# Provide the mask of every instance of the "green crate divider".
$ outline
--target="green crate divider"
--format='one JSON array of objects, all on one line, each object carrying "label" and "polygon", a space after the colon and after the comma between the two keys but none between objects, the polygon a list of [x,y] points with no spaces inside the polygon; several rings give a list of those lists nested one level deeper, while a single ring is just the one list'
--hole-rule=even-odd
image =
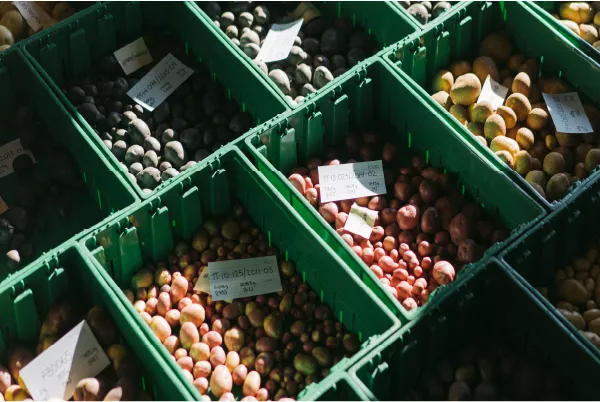
[{"label": "green crate divider", "polygon": [[520,280],[507,270],[496,259],[492,259],[485,268],[475,273],[454,289],[439,306],[375,348],[360,362],[349,369],[350,378],[357,382],[369,400],[407,400],[408,393],[424,376],[435,372],[436,362],[459,353],[462,347],[474,346],[483,338],[490,339],[487,345],[492,351],[504,347],[518,356],[526,355],[552,372],[566,399],[595,400],[600,396],[596,379],[600,373],[600,361],[589,353],[585,347],[530,293]]},{"label": "green crate divider", "polygon": [[[574,184],[567,195],[560,200],[550,203],[540,195],[517,173],[497,158],[489,148],[479,143],[471,133],[455,119],[445,109],[432,99],[430,94],[431,78],[437,71],[448,66],[453,60],[466,59],[471,60],[476,57],[480,43],[487,34],[505,30],[513,37],[513,45],[529,57],[539,59],[541,74],[548,76],[558,76],[564,79],[587,100],[597,105],[600,101],[600,70],[597,64],[575,47],[554,32],[551,26],[541,17],[535,14],[521,1],[508,2],[471,1],[442,22],[393,46],[383,57],[386,62],[391,64],[428,105],[431,113],[443,116],[477,153],[481,154],[499,170],[508,176],[549,212],[553,210],[563,203],[567,203],[572,194],[576,193],[580,183]],[[596,169],[590,176],[597,175],[600,169]]]},{"label": "green crate divider", "polygon": [[[354,26],[363,27],[375,40],[380,52],[387,47],[406,37],[419,31],[419,24],[411,20],[409,16],[402,12],[389,1],[311,1],[326,18],[345,17],[350,18]],[[266,85],[278,94],[286,105],[294,110],[302,105],[292,105],[267,75],[250,60],[240,48],[234,45],[221,29],[215,26],[209,16],[198,6],[203,16],[211,26],[217,36],[232,49],[237,56],[244,60],[248,67],[260,75]],[[317,91],[319,93],[335,86],[344,74]],[[310,93],[304,101],[312,99],[315,95]],[[355,70],[357,66],[353,66],[349,71]]]},{"label": "green crate divider", "polygon": [[451,2],[452,6],[449,10],[441,15],[437,18],[432,20],[425,24],[420,23],[418,20],[408,13],[407,9],[403,7],[396,1],[393,0],[389,2],[396,8],[404,15],[415,25],[419,28],[418,31],[419,32],[426,30],[430,27],[436,25],[443,23],[447,19],[453,14],[457,12],[459,8],[463,8],[464,7],[471,2],[471,0],[459,1],[455,1]]},{"label": "green crate divider", "polygon": [[[45,227],[37,229],[32,235],[34,248],[34,259],[71,238],[84,235],[92,226],[109,219],[112,214],[138,202],[136,195],[105,157],[96,150],[94,145],[84,133],[80,126],[74,121],[52,91],[46,85],[18,47],[14,47],[0,55],[0,85],[1,105],[0,120],[8,120],[17,107],[26,104],[34,110],[46,131],[69,152],[77,164],[85,185],[79,193],[69,195],[74,198],[77,194],[77,201],[73,203],[69,216],[64,219],[57,218],[47,223]],[[17,175],[13,173],[0,179],[0,195],[9,207],[14,205],[20,184]],[[0,146],[18,138],[18,133],[10,132],[0,129]],[[11,273],[5,265],[5,257],[3,252],[0,261],[0,281]],[[33,261],[26,261],[22,268]]]},{"label": "green crate divider", "polygon": [[120,334],[120,343],[126,344],[136,357],[142,370],[142,387],[153,400],[192,400],[186,390],[179,386],[179,380],[173,373],[162,366],[156,350],[145,336],[141,334],[135,321],[116,297],[97,269],[85,256],[77,243],[71,241],[64,251],[47,255],[44,259],[13,276],[0,289],[0,364],[7,366],[7,349],[18,343],[35,348],[38,342],[42,322],[52,305],[63,298],[70,298],[79,303],[77,307],[81,309],[83,319],[92,306],[99,305],[105,308],[111,316]]},{"label": "green crate divider", "polygon": [[[545,215],[545,211],[530,197],[504,174],[468,147],[466,141],[454,132],[448,121],[433,115],[427,104],[420,99],[412,88],[394,72],[391,66],[379,59],[375,59],[353,75],[349,75],[335,87],[323,93],[301,108],[291,112],[278,120],[266,123],[262,131],[245,139],[245,145],[260,171],[284,197],[309,225],[394,312],[403,321],[416,319],[423,308],[407,312],[380,284],[378,279],[336,232],[287,180],[290,170],[298,163],[303,163],[310,157],[322,154],[324,145],[333,146],[343,144],[344,138],[350,127],[357,131],[373,120],[391,125],[389,140],[396,143],[399,155],[405,161],[412,155],[421,155],[433,166],[442,167],[449,172],[457,174],[461,191],[483,206],[488,213],[500,219],[504,226],[512,231],[511,237],[504,242],[487,250],[485,258],[495,254]],[[434,305],[436,297],[434,292],[427,306]],[[443,292],[445,287],[435,291]]]},{"label": "green crate divider", "polygon": [[573,258],[584,257],[588,247],[595,244],[600,235],[600,179],[597,175],[575,196],[571,199],[569,203],[562,206],[546,217],[517,242],[504,250],[498,257],[512,269],[522,276],[533,294],[538,297],[548,310],[552,311],[572,331],[574,336],[589,347],[592,352],[600,359],[600,350],[587,341],[554,307],[553,305],[534,288],[548,287],[550,299],[555,296],[555,292],[551,285],[554,281],[554,274],[556,270],[571,264]]},{"label": "green crate divider", "polygon": [[329,385],[321,387],[317,392],[313,392],[311,396],[313,401],[364,401],[368,400],[365,394],[362,390],[358,382],[351,379],[348,373],[344,371],[338,371],[328,377]]},{"label": "green crate divider", "polygon": [[[237,148],[232,146],[220,155],[211,158],[203,168],[188,172],[138,207],[132,208],[110,224],[96,231],[81,241],[106,281],[112,283],[114,293],[164,360],[163,364],[176,372],[184,386],[197,401],[200,396],[191,383],[187,382],[180,373],[180,369],[131,305],[121,290],[129,285],[131,277],[142,265],[143,261],[166,258],[177,239],[189,240],[205,217],[222,215],[228,212],[234,200],[240,201],[245,207],[249,216],[281,252],[281,257],[295,262],[304,279],[334,311],[337,317],[351,330],[356,332],[363,343],[359,352],[351,358],[346,358],[332,368],[332,372],[340,372],[356,362],[370,350],[370,346],[398,331],[400,322],[344,264],[283,200],[259,174],[249,161]],[[314,401],[315,395],[326,394],[322,389],[330,386],[335,379],[328,376],[321,382],[307,387],[299,397]]]},{"label": "green crate divider", "polygon": [[569,29],[559,23],[557,19],[553,17],[553,13],[558,15],[558,9],[562,2],[544,1],[525,1],[524,4],[531,9],[533,13],[539,16],[555,31],[555,35],[563,37],[567,41],[573,46],[579,49],[600,67],[600,51],[596,50],[593,46],[584,40]]},{"label": "green crate divider", "polygon": [[104,2],[79,13],[76,17],[47,30],[46,34],[27,41],[22,45],[24,52],[74,118],[84,129],[88,135],[140,198],[147,199],[153,193],[145,193],[135,184],[130,182],[127,173],[85,120],[70,103],[60,88],[68,79],[89,73],[98,60],[152,30],[166,27],[186,44],[188,52],[206,67],[212,74],[213,79],[221,83],[231,97],[236,100],[242,110],[248,111],[254,118],[257,125],[289,109],[272,88],[265,86],[257,72],[251,69],[214,34],[211,23],[207,23],[200,15],[200,10],[191,2],[125,2]]}]

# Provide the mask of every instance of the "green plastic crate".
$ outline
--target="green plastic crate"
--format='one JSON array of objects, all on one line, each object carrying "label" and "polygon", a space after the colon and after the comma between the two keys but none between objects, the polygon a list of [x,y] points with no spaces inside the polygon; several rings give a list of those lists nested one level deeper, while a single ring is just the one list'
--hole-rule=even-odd
[{"label": "green plastic crate", "polygon": [[143,375],[142,382],[143,388],[153,400],[190,400],[189,394],[179,385],[177,377],[161,366],[158,354],[149,341],[140,332],[137,324],[115,296],[98,271],[85,257],[77,243],[71,243],[64,251],[46,256],[43,260],[14,276],[0,288],[0,364],[7,366],[7,350],[16,343],[34,347],[38,344],[41,325],[52,305],[63,298],[70,298],[77,302],[83,313],[82,320],[92,306],[99,305],[109,312],[120,333],[120,342],[127,345],[138,361]]},{"label": "green plastic crate", "polygon": [[507,349],[517,355],[528,356],[554,375],[564,400],[597,400],[600,395],[597,379],[600,374],[600,361],[588,353],[587,349],[531,294],[523,284],[496,260],[492,259],[487,266],[457,286],[440,306],[406,327],[397,334],[372,350],[370,354],[349,370],[351,379],[357,381],[369,400],[405,400],[413,386],[417,385],[424,375],[433,374],[439,361],[459,353],[463,347],[474,346],[486,339],[485,345],[492,350]]},{"label": "green plastic crate", "polygon": [[221,83],[231,97],[236,100],[242,110],[250,113],[258,124],[286,111],[286,105],[271,88],[265,86],[257,72],[249,69],[213,32],[209,23],[200,17],[200,11],[192,2],[127,2],[108,2],[94,6],[80,13],[77,17],[48,30],[46,35],[26,42],[23,46],[25,53],[49,85],[53,89],[69,111],[125,179],[143,200],[151,195],[143,192],[138,186],[130,182],[126,172],[89,125],[66,98],[60,88],[72,78],[88,74],[100,59],[143,35],[164,27],[179,37],[186,44],[189,54],[205,65],[212,75],[213,79]]},{"label": "green plastic crate", "polygon": [[573,336],[588,346],[592,352],[600,359],[600,350],[585,339],[535,288],[540,287],[548,287],[550,299],[554,298],[555,292],[552,286],[556,270],[571,264],[573,258],[584,257],[588,247],[596,243],[600,236],[600,180],[598,176],[593,180],[589,182],[566,204],[557,209],[538,224],[517,242],[512,245],[499,255],[499,258],[523,277],[533,294],[540,298],[541,302],[572,330]]},{"label": "green plastic crate", "polygon": [[[414,22],[389,1],[311,1],[325,18],[346,17],[350,18],[354,26],[364,28],[375,40],[379,51],[418,31],[419,27],[418,23]],[[211,19],[204,11],[200,10],[202,14],[220,40],[227,44],[238,57],[244,60],[248,67],[260,75],[267,86],[277,93],[289,108],[296,108],[302,105],[292,105],[267,75],[250,60],[241,49],[233,44],[224,32],[213,24]],[[340,77],[338,77],[316,92],[319,93],[336,85]],[[312,93],[306,97],[305,102],[313,97]],[[199,2],[200,9],[203,2]]]},{"label": "green plastic crate", "polygon": [[[142,267],[144,261],[165,258],[178,239],[189,240],[205,217],[221,215],[228,212],[234,200],[240,201],[245,207],[249,216],[267,236],[271,243],[281,251],[281,257],[295,262],[304,279],[332,309],[340,320],[364,342],[360,351],[350,359],[344,359],[333,368],[332,372],[343,370],[357,361],[368,351],[368,346],[396,332],[401,323],[311,230],[258,173],[238,149],[233,147],[210,160],[202,169],[186,172],[173,183],[137,208],[132,208],[119,219],[81,241],[93,257],[106,280],[113,283],[114,292],[148,339],[163,357],[165,366],[177,373],[185,387],[197,400],[200,396],[192,385],[184,379],[179,368],[123,294],[121,288],[129,286],[132,274]],[[336,380],[330,376],[316,384],[307,387],[301,397],[311,400]]]},{"label": "green plastic crate", "polygon": [[[427,162],[457,175],[461,191],[483,206],[488,213],[498,218],[514,234],[503,243],[488,249],[486,256],[492,255],[515,239],[522,227],[529,226],[545,215],[544,209],[520,189],[504,174],[468,147],[466,141],[454,132],[448,121],[433,115],[426,103],[421,101],[413,90],[394,72],[393,68],[379,59],[375,59],[341,81],[335,87],[315,98],[306,105],[276,121],[267,123],[262,131],[246,139],[245,143],[260,171],[276,188],[309,225],[388,306],[403,320],[411,320],[417,317],[422,309],[416,309],[408,312],[379,284],[379,280],[336,232],[287,180],[290,170],[299,163],[304,163],[310,157],[322,154],[324,145],[334,146],[343,144],[345,135],[351,129],[357,131],[374,121],[390,125],[383,130],[390,133],[388,140],[396,143],[400,160],[406,162],[411,155],[423,155]],[[434,304],[434,296],[426,306]]]},{"label": "green plastic crate", "polygon": [[[71,154],[78,166],[79,173],[86,185],[80,192],[69,195],[77,198],[66,218],[55,217],[52,221],[45,222],[45,227],[41,227],[31,234],[34,247],[34,259],[71,238],[84,232],[116,212],[136,203],[138,199],[121,176],[117,174],[106,158],[96,150],[95,145],[84,133],[80,126],[73,120],[54,94],[35,71],[33,67],[26,59],[18,47],[14,47],[9,51],[0,54],[0,121],[9,121],[16,108],[24,104],[29,105],[35,112],[46,131]],[[0,196],[9,207],[15,206],[19,184],[18,175],[13,173],[0,179]],[[0,146],[18,138],[18,133],[8,131],[0,125]],[[3,254],[0,260],[0,281],[10,274]],[[24,261],[23,268],[32,261]]]},{"label": "green plastic crate", "polygon": [[558,14],[559,6],[564,2],[544,1],[528,1],[523,3],[531,9],[533,13],[543,18],[545,22],[555,30],[555,35],[562,36],[567,41],[579,49],[591,59],[595,61],[600,68],[600,51],[595,49],[594,47],[572,31],[561,24],[559,22],[552,14]]},{"label": "green plastic crate", "polygon": [[[600,68],[579,49],[568,42],[554,31],[543,18],[535,14],[520,1],[509,2],[471,1],[440,24],[433,26],[419,35],[414,35],[396,45],[387,53],[383,57],[385,61],[392,64],[400,74],[428,105],[431,113],[443,116],[468,143],[473,150],[482,155],[499,170],[503,172],[546,209],[550,211],[567,202],[572,194],[576,193],[577,186],[571,188],[568,194],[560,200],[550,203],[542,197],[519,175],[493,154],[490,149],[477,141],[474,136],[430,96],[431,79],[436,72],[449,66],[453,60],[466,59],[471,60],[476,57],[480,43],[487,34],[504,30],[513,38],[513,46],[531,58],[537,58],[540,62],[540,73],[545,76],[559,76],[568,82],[585,99],[597,105],[600,100]],[[597,174],[598,169],[590,175]]]},{"label": "green plastic crate", "polygon": [[419,31],[427,30],[429,27],[443,23],[450,15],[458,11],[458,9],[464,7],[471,2],[470,0],[468,1],[451,1],[452,7],[447,11],[438,17],[424,24],[418,21],[418,20],[408,13],[407,9],[400,5],[398,1],[391,1],[394,7],[395,7],[404,15],[415,25],[419,27]]}]

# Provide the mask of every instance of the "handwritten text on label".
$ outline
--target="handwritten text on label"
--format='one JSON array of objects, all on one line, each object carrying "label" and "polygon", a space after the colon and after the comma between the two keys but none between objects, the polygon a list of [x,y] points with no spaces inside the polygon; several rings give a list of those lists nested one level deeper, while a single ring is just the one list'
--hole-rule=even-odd
[{"label": "handwritten text on label", "polygon": [[115,57],[121,66],[126,75],[128,75],[136,71],[140,68],[152,62],[153,60],[143,38],[141,37],[136,40],[128,44],[113,53]]},{"label": "handwritten text on label", "polygon": [[193,75],[193,71],[183,64],[171,54],[168,54],[130,90],[127,94],[138,103],[149,111],[153,111],[157,107],[184,82]]},{"label": "handwritten text on label", "polygon": [[370,196],[387,193],[386,189],[382,166],[382,160],[365,162],[325,166],[318,167],[319,182],[321,187],[320,192],[320,199],[322,203],[341,200]]},{"label": "handwritten text on label", "polygon": [[508,89],[495,81],[488,75],[484,84],[480,95],[477,102],[487,101],[491,104],[494,111],[504,104],[505,98],[508,93]]},{"label": "handwritten text on label", "polygon": [[25,154],[29,155],[35,163],[35,159],[32,153],[27,149],[23,148],[20,139],[16,139],[0,147],[0,178],[4,177],[14,172],[13,163],[14,159],[21,155]]},{"label": "handwritten text on label", "polygon": [[32,1],[14,1],[13,3],[19,12],[23,17],[34,32],[38,31],[44,27],[44,25],[49,25],[52,19],[36,2]]},{"label": "handwritten text on label", "polygon": [[593,129],[582,105],[578,95],[575,91],[571,93],[553,94],[542,93],[543,96],[557,131],[563,133],[578,133],[580,134],[593,132]]},{"label": "handwritten text on label", "polygon": [[20,374],[32,397],[36,400],[48,400],[54,398],[68,400],[72,397],[76,385],[83,378],[94,377],[104,370],[110,363],[102,348],[96,339],[85,319],[50,347],[21,369]]},{"label": "handwritten text on label", "polygon": [[277,261],[276,256],[266,256],[268,257],[250,258],[246,259],[211,262],[208,264],[209,270],[209,278],[212,297],[214,301],[259,295],[276,292],[282,290]]},{"label": "handwritten text on label", "polygon": [[373,226],[378,215],[378,212],[367,208],[361,207],[354,203],[351,208],[345,224],[344,229],[348,231],[359,235],[367,239],[371,236]]}]

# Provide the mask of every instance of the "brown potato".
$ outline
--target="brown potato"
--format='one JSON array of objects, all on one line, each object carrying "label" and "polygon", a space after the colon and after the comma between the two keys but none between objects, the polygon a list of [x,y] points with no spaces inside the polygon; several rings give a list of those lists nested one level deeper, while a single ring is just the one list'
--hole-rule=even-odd
[{"label": "brown potato", "polygon": [[456,105],[452,105],[449,111],[452,116],[463,125],[467,124],[468,121],[467,110],[463,105],[455,104]]},{"label": "brown potato", "polygon": [[549,116],[548,112],[540,108],[533,108],[527,117],[526,124],[529,129],[536,131],[540,131],[545,128],[549,121]]},{"label": "brown potato", "polygon": [[[482,123],[469,122],[466,127],[474,136],[479,137],[483,137],[484,135],[484,127]],[[487,143],[483,145],[487,145]]]},{"label": "brown potato", "polygon": [[580,24],[579,26],[580,30],[580,34],[579,34],[582,39],[590,44],[592,44],[598,41],[598,30],[594,25],[584,24]]},{"label": "brown potato", "polygon": [[484,38],[484,39],[481,43],[479,50],[479,54],[484,56],[488,56],[492,58],[496,63],[500,64],[504,64],[508,60],[512,53],[512,47],[506,35],[498,33],[492,33]]},{"label": "brown potato", "polygon": [[514,111],[510,108],[508,106],[502,105],[496,111],[496,113],[502,117],[505,123],[507,129],[511,129],[515,126],[517,121],[517,117]]},{"label": "brown potato", "polygon": [[560,5],[559,14],[561,18],[565,19],[570,20],[578,24],[586,24],[592,21],[594,15],[594,11],[592,7],[588,3],[584,2],[566,2]]},{"label": "brown potato", "polygon": [[454,83],[454,78],[451,72],[447,70],[441,70],[433,76],[433,81],[432,88],[433,92],[443,91],[449,93]]},{"label": "brown potato", "polygon": [[499,114],[495,114],[488,117],[485,122],[484,127],[484,133],[486,140],[491,141],[495,138],[499,136],[506,136],[506,126],[504,120]]},{"label": "brown potato", "polygon": [[491,116],[493,113],[492,105],[487,101],[482,101],[472,105],[468,107],[469,117],[469,121],[477,123],[485,123],[487,118]]},{"label": "brown potato", "polygon": [[584,324],[586,324],[583,318],[579,313],[575,311],[571,311],[560,309],[557,310],[574,326],[579,330],[584,330],[586,325]]},{"label": "brown potato", "polygon": [[518,72],[520,67],[521,67],[526,60],[526,56],[523,54],[519,53],[515,53],[510,56],[507,63],[508,68],[510,72],[514,74]]},{"label": "brown potato", "polygon": [[513,93],[520,93],[529,98],[531,91],[531,80],[527,73],[523,72],[519,72],[515,77],[512,83],[512,89],[511,87]]},{"label": "brown potato", "polygon": [[510,152],[509,152],[505,150],[500,150],[502,151],[496,151],[495,154],[499,159],[507,165],[512,168],[514,168],[514,159]]},{"label": "brown potato", "polygon": [[531,105],[527,97],[522,94],[518,93],[512,93],[506,100],[505,105],[510,108],[514,111],[517,117],[517,121],[522,121],[526,120],[528,116],[531,111]]},{"label": "brown potato", "polygon": [[432,95],[432,98],[439,104],[447,110],[448,110],[448,112],[453,104],[449,92],[440,91]]},{"label": "brown potato", "polygon": [[517,142],[505,136],[498,136],[493,139],[490,144],[490,148],[492,152],[503,151],[507,151],[514,157],[520,150]]},{"label": "brown potato", "polygon": [[479,78],[482,87],[489,74],[491,79],[497,82],[501,80],[499,71],[496,64],[492,58],[484,56],[480,56],[474,60],[473,65],[473,73]]},{"label": "brown potato", "polygon": [[514,158],[514,169],[522,176],[526,176],[531,169],[532,159],[528,152],[524,150],[517,152]]},{"label": "brown potato", "polygon": [[529,150],[533,145],[535,140],[533,132],[524,126],[517,131],[516,140],[521,150]]},{"label": "brown potato", "polygon": [[450,92],[450,96],[454,104],[468,106],[475,103],[481,92],[481,84],[477,76],[471,73],[469,73],[460,77],[454,84]]},{"label": "brown potato", "polygon": [[466,61],[459,61],[455,62],[450,65],[449,69],[456,81],[457,78],[463,75],[470,73],[472,73],[472,67],[470,62]]}]

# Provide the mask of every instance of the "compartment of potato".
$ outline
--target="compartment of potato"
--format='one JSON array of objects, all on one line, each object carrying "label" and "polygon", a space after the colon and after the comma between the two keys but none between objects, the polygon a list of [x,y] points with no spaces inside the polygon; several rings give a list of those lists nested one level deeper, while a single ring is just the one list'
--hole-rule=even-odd
[{"label": "compartment of potato", "polygon": [[93,2],[56,2],[52,1],[34,2],[30,2],[30,7],[38,18],[43,21],[40,28],[37,32],[33,30],[19,10],[11,1],[2,1],[0,4],[0,52],[6,50],[15,44],[35,34],[51,27],[57,23],[69,18],[75,13],[93,4]]},{"label": "compartment of potato", "polygon": [[0,143],[2,158],[0,170],[0,197],[3,201],[0,210],[0,280],[26,266],[44,253],[101,222],[111,214],[133,204],[136,200],[135,194],[128,188],[127,183],[114,174],[108,161],[96,150],[83,131],[72,119],[53,93],[45,84],[17,48],[1,53],[0,81],[1,94],[0,107]]},{"label": "compartment of potato", "polygon": [[549,13],[556,22],[564,27],[567,32],[573,34],[580,39],[579,43],[583,43],[583,48],[588,49],[593,53],[600,52],[600,40],[599,36],[600,18],[600,6],[597,1],[577,2],[550,2],[544,1],[536,4],[540,11]]},{"label": "compartment of potato", "polygon": [[[477,157],[447,125],[444,120],[432,115],[424,102],[413,101],[414,94],[407,84],[392,73],[391,68],[379,60],[366,67],[366,72],[348,77],[340,83],[341,90],[324,94],[315,101],[314,109],[298,111],[289,118],[287,125],[273,125],[246,140],[261,171],[319,233],[361,276],[365,282],[392,296],[392,304],[400,316],[416,318],[422,310],[418,307],[433,299],[453,280],[463,267],[474,267],[486,254],[486,250],[501,247],[514,225],[515,213],[530,211],[518,218],[521,225],[536,218],[542,209],[500,172],[487,170],[491,167]],[[381,159],[386,189],[380,195],[320,203],[319,166]],[[353,202],[378,213],[378,218],[368,240],[343,229]],[[497,192],[501,187],[503,192],[517,190],[510,200]],[[516,199],[525,209],[514,208]],[[492,188],[487,180],[499,180]],[[490,202],[497,205],[490,209]]]},{"label": "compartment of potato", "polygon": [[[72,26],[78,26],[77,35],[65,25],[51,31],[44,42],[34,41],[28,43],[24,50],[44,72],[50,86],[55,90],[70,112],[115,167],[121,177],[125,178],[140,198],[147,199],[156,187],[189,168],[220,147],[236,140],[251,127],[287,110],[285,104],[240,60],[234,57],[229,48],[215,35],[209,22],[202,18],[197,7],[189,2],[168,3],[111,2],[97,5],[76,15]],[[195,73],[162,103],[151,112],[133,101],[127,93],[150,69],[164,58],[169,52]],[[113,57],[113,52],[140,38],[144,39],[154,62],[127,76]],[[80,46],[79,40],[86,43],[80,45],[87,50],[76,53],[69,52],[69,46]]]},{"label": "compartment of potato", "polygon": [[421,25],[425,25],[437,19],[444,14],[449,12],[452,6],[457,4],[457,2],[447,1],[420,1],[412,2],[408,0],[398,1],[396,3]]},{"label": "compartment of potato", "polygon": [[[508,174],[545,207],[551,209],[570,192],[574,182],[588,177],[595,168],[595,150],[590,154],[586,167],[586,158],[589,151],[597,146],[597,134],[600,114],[597,107],[598,80],[589,80],[584,77],[593,77],[597,68],[587,55],[554,34],[542,17],[531,11],[528,5],[517,3],[502,5],[491,2],[466,4],[461,13],[451,14],[444,23],[443,36],[433,29],[427,30],[417,39],[421,46],[399,45],[385,57],[413,79],[432,97],[432,104],[440,114],[456,105],[474,109],[465,119],[459,117],[457,127],[466,140],[502,171],[514,170]],[[594,132],[585,134],[569,134],[556,132],[541,93],[555,94],[576,91],[583,103]],[[489,108],[486,104],[476,105],[487,75],[509,89],[502,107]],[[544,180],[536,181],[526,178],[530,171],[543,171]],[[555,155],[550,157],[544,169],[544,160],[551,151],[560,153],[565,163],[563,168]],[[428,56],[423,63],[418,62],[417,52],[426,52]],[[483,145],[492,148],[498,159],[483,149]],[[495,140],[499,136],[506,139]]]},{"label": "compartment of potato", "polygon": [[[408,17],[404,16],[390,4],[384,2],[378,3],[308,2],[288,2],[284,3],[262,2],[198,2],[199,6],[228,39],[268,77],[292,107],[300,105],[307,96],[317,91],[365,59],[373,55],[384,46],[401,39],[415,30],[408,21]],[[267,63],[263,62],[257,57],[273,24],[282,24],[290,22],[304,17],[304,21],[287,58]]]},{"label": "compartment of potato", "polygon": [[583,344],[573,339],[567,328],[532,297],[516,277],[497,261],[493,259],[487,266],[451,293],[440,307],[415,323],[410,332],[392,338],[376,348],[360,363],[350,369],[351,379],[359,381],[367,400],[540,400],[546,398],[553,400],[592,399],[597,395],[597,386],[590,382],[600,371],[599,361],[590,355]]},{"label": "compartment of potato", "polygon": [[[239,150],[233,149],[191,175],[181,194],[177,188],[159,194],[162,206],[155,210],[156,205],[151,199],[124,219],[85,240],[87,247],[97,256],[106,255],[99,262],[118,268],[111,271],[121,289],[118,296],[151,342],[163,356],[164,364],[173,368],[196,399],[242,397],[261,399],[286,397],[311,399],[311,390],[320,390],[320,385],[307,386],[327,378],[330,370],[342,370],[361,356],[360,345],[372,336],[396,330],[398,322],[384,306],[292,212],[257,174]],[[200,274],[210,262],[262,256],[277,255],[282,288],[280,292],[218,302],[195,288]],[[120,225],[128,223],[133,242],[130,255],[137,255],[134,259],[121,256],[107,239],[117,235]]]},{"label": "compartment of potato", "polygon": [[[152,360],[153,351],[147,349],[131,329],[134,323],[123,315],[122,308],[116,304],[111,292],[97,273],[93,271],[78,247],[74,246],[66,249],[52,259],[42,260],[17,281],[7,281],[0,293],[3,309],[3,318],[0,324],[2,332],[0,354],[0,397],[7,401],[33,400],[20,371],[82,321],[85,320],[109,360],[109,365],[94,377],[84,378],[74,384],[73,401],[123,400],[182,399],[189,397],[178,389],[170,376],[162,371]],[[48,395],[48,398],[62,399],[64,395]]]}]

